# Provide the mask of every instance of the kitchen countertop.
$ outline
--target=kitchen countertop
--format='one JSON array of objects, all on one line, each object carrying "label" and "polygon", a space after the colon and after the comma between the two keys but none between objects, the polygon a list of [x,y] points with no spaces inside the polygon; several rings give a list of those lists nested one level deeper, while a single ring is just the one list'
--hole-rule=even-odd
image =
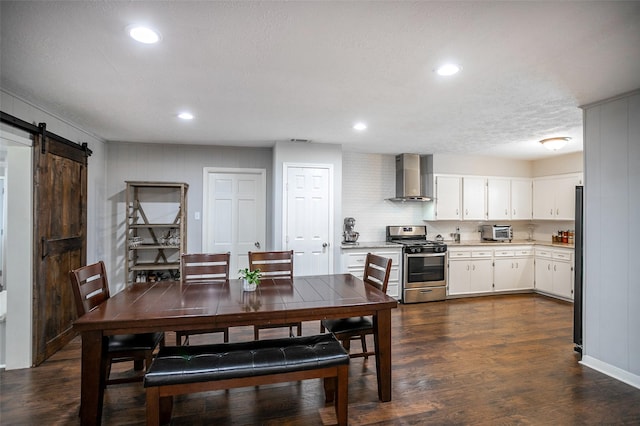
[{"label": "kitchen countertop", "polygon": [[445,242],[449,248],[463,247],[474,246],[498,246],[521,245],[533,245],[554,247],[565,248],[573,249],[575,245],[566,243],[555,243],[550,241],[542,240],[536,240],[532,241],[524,240],[512,240],[511,242],[497,241],[463,241],[459,243],[456,243],[452,241],[445,241]]},{"label": "kitchen countertop", "polygon": [[395,243],[391,243],[384,241],[380,241],[376,242],[358,242],[354,244],[348,244],[342,243],[341,246],[342,249],[359,249],[380,248],[395,248],[400,249],[403,247],[400,245]]},{"label": "kitchen countertop", "polygon": [[[484,246],[534,245],[573,249],[575,245],[564,243],[554,243],[550,241],[542,240],[529,241],[527,240],[512,240],[512,242],[494,241],[463,241],[459,243],[444,240],[448,247],[453,249],[459,247]],[[399,249],[402,247],[399,244],[386,242],[387,241],[380,241],[376,242],[358,242],[354,244],[349,244],[341,243],[341,249],[363,249],[386,248],[395,248]]]}]

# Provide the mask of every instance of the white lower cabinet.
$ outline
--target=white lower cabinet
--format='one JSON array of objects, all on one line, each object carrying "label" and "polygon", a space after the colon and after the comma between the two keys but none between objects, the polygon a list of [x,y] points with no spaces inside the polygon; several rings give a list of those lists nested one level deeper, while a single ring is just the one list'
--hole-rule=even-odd
[{"label": "white lower cabinet", "polygon": [[449,250],[449,257],[448,286],[448,295],[457,295],[492,292],[493,283],[493,271],[492,250]]},{"label": "white lower cabinet", "polygon": [[534,252],[532,247],[516,247],[507,249],[494,249],[494,291],[518,290],[533,289],[534,285]]},{"label": "white lower cabinet", "polygon": [[573,250],[556,248],[550,249],[544,248],[540,248],[535,250],[535,287],[538,291],[573,301]]},{"label": "white lower cabinet", "polygon": [[401,248],[374,248],[370,249],[362,248],[347,249],[343,248],[341,252],[342,261],[341,264],[341,273],[349,273],[361,279],[363,278],[366,256],[368,252],[387,258],[391,258],[392,264],[389,281],[387,289],[387,294],[392,297],[399,299],[401,273],[402,269],[401,266],[402,252]]}]

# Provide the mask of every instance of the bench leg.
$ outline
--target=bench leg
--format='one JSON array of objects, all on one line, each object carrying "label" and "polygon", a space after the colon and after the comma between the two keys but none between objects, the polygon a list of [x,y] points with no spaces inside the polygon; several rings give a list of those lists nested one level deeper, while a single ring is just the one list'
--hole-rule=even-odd
[{"label": "bench leg", "polygon": [[160,422],[159,389],[156,387],[151,387],[146,389],[146,412],[147,426],[159,426]]},{"label": "bench leg", "polygon": [[324,380],[325,402],[326,403],[334,402],[335,393],[336,389],[336,377],[325,377]]},{"label": "bench leg", "polygon": [[159,412],[160,420],[161,424],[170,424],[171,420],[173,404],[173,396],[166,396],[160,398],[159,403]]},{"label": "bench leg", "polygon": [[171,396],[160,397],[159,391],[159,387],[148,387],[146,390],[146,410],[147,426],[158,426],[162,424],[170,424],[173,402],[173,397]]},{"label": "bench leg", "polygon": [[342,365],[337,367],[338,375],[335,396],[335,406],[338,425],[346,426],[348,423],[348,376],[349,374],[348,365]]}]

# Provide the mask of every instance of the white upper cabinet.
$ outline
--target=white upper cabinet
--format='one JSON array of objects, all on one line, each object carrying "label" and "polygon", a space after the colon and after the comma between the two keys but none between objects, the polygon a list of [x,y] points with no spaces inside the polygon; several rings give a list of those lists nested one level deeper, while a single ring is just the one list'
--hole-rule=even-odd
[{"label": "white upper cabinet", "polygon": [[435,185],[436,199],[433,203],[435,204],[435,216],[431,219],[444,220],[459,220],[462,218],[461,213],[461,178],[457,176],[435,176]]},{"label": "white upper cabinet", "polygon": [[511,218],[511,180],[507,178],[489,178],[487,181],[487,202],[488,220],[506,220]]},{"label": "white upper cabinet", "polygon": [[532,217],[532,213],[533,209],[532,204],[533,200],[532,195],[532,179],[523,178],[519,179],[511,179],[511,218],[515,220],[530,220]]},{"label": "white upper cabinet", "polygon": [[487,216],[486,211],[486,179],[483,177],[462,177],[462,183],[463,189],[462,202],[463,212],[462,216],[463,220],[486,220]]},{"label": "white upper cabinet", "polygon": [[533,179],[533,219],[570,220],[575,220],[575,187],[582,184],[582,173],[538,178]]},{"label": "white upper cabinet", "polygon": [[528,220],[532,218],[532,180],[525,178],[487,178],[487,211],[489,220]]}]

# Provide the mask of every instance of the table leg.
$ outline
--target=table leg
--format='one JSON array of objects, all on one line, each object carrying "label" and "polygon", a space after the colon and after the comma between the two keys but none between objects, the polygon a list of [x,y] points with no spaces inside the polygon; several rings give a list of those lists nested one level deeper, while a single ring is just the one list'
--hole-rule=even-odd
[{"label": "table leg", "polygon": [[376,368],[379,400],[383,402],[391,401],[391,318],[391,309],[378,311],[373,317],[374,325],[374,333],[376,364]]},{"label": "table leg", "polygon": [[104,360],[103,351],[103,337],[101,331],[90,331],[82,333],[81,387],[81,398],[80,415],[81,425],[100,425],[102,416],[104,385],[105,380],[103,364]]}]

